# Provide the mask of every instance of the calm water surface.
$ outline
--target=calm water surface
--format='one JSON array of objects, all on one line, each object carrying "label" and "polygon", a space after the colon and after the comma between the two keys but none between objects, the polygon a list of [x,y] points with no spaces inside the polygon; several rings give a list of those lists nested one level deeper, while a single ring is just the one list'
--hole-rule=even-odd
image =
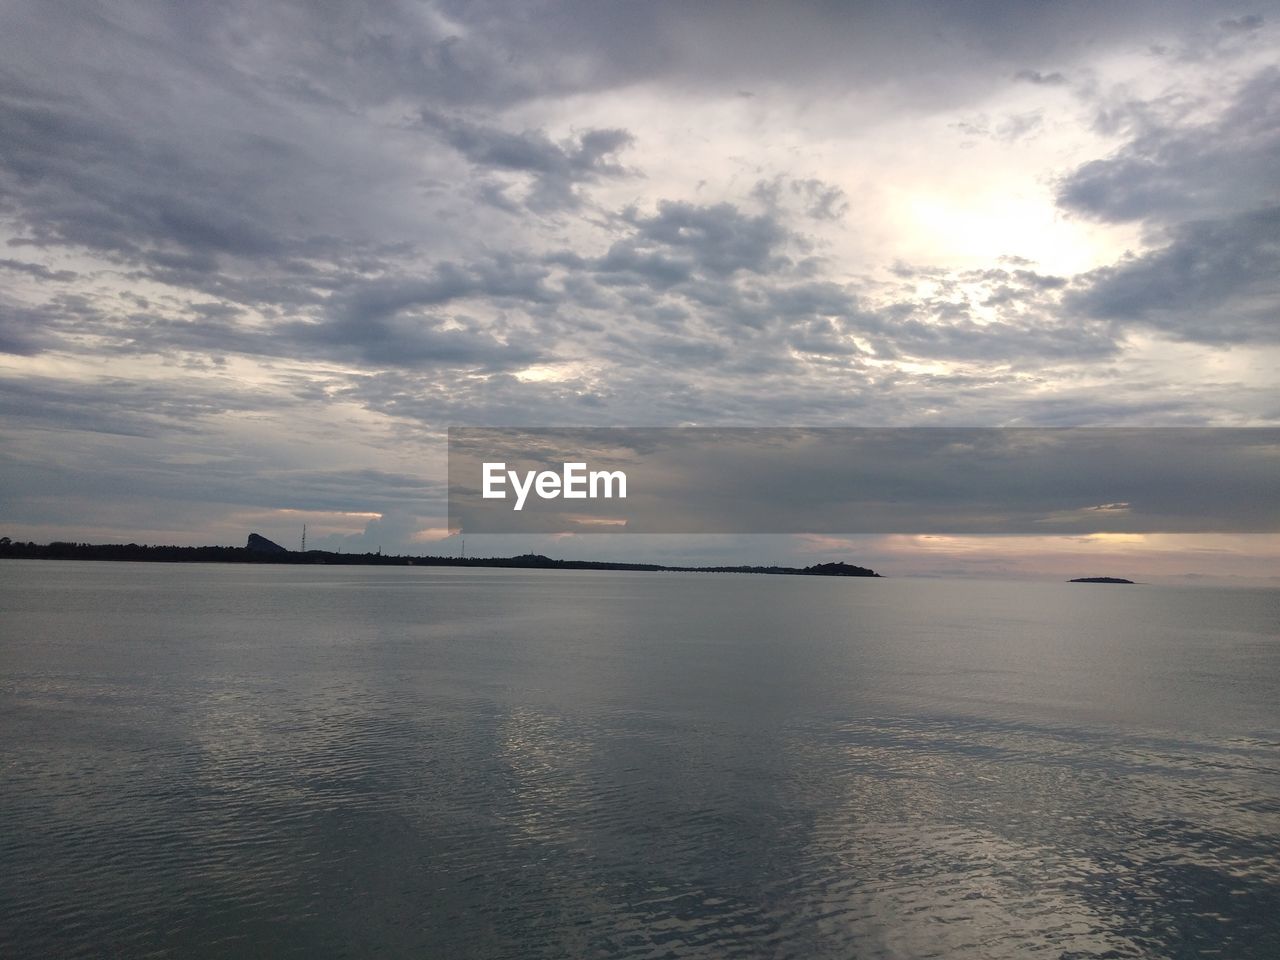
[{"label": "calm water surface", "polygon": [[1280,957],[1280,591],[694,575],[0,561],[0,957],[973,957]]}]

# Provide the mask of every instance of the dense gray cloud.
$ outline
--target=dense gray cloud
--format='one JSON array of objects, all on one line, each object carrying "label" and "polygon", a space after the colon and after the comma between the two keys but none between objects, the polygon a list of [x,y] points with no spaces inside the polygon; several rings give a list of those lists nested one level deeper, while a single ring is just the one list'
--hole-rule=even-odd
[{"label": "dense gray cloud", "polygon": [[560,262],[585,266],[611,283],[638,282],[665,288],[696,276],[704,278],[727,278],[743,270],[758,274],[791,266],[782,248],[789,234],[773,215],[748,215],[729,203],[705,206],[663,200],[654,214],[647,216],[632,207],[622,212],[619,220],[630,229],[628,235],[611,245],[605,256],[589,262],[565,256]]},{"label": "dense gray cloud", "polygon": [[1129,138],[1114,155],[1087,163],[1062,180],[1058,194],[1059,204],[1072,211],[1107,221],[1139,220],[1164,223],[1241,213],[1280,194],[1280,69],[1271,66],[1258,72],[1240,87],[1225,110],[1208,122],[1188,122],[1185,115],[1194,113],[1199,104],[1179,99],[1164,101],[1129,101],[1100,108],[1099,122],[1123,131]]},{"label": "dense gray cloud", "polygon": [[1253,75],[1236,90],[1228,106],[1209,122],[1186,122],[1195,104],[1133,102],[1104,114],[1107,122],[1121,126],[1130,137],[1113,156],[1087,163],[1066,177],[1059,186],[1058,201],[1065,209],[1104,221],[1138,221],[1145,225],[1160,244],[1154,249],[1085,275],[1066,303],[1071,310],[1095,317],[1142,322],[1178,338],[1211,343],[1280,340],[1280,319],[1277,315],[1280,269],[1280,70],[1270,66]]},{"label": "dense gray cloud", "polygon": [[[1136,34],[1178,35],[1205,22],[1237,16],[1235,4],[1143,1],[1102,7],[1091,3],[1026,4],[1020,0],[994,0],[962,5],[936,0],[907,5],[882,0],[849,5],[810,0],[780,5],[756,0],[746,3],[724,0],[693,4],[670,0],[640,5],[589,0],[521,5],[518,12],[502,0],[458,1],[445,5],[451,17],[476,29],[482,43],[459,41],[458,48],[517,51],[524,88],[563,93],[582,84],[597,88],[658,80],[683,86],[736,90],[785,85],[837,96],[873,88],[902,104],[953,103],[1038,62],[1065,62],[1087,51],[1096,57],[1107,45],[1123,49]],[[493,81],[477,84],[476,91],[493,96]],[[508,95],[518,95],[520,80],[507,87]]]},{"label": "dense gray cloud", "polygon": [[86,430],[103,434],[133,436],[156,436],[183,428],[203,418],[232,411],[267,410],[281,405],[281,399],[248,392],[231,392],[210,386],[188,387],[178,390],[168,385],[113,378],[91,383],[68,381],[51,378],[31,378],[26,380],[0,382],[0,399],[12,423],[47,427]]},{"label": "dense gray cloud", "polygon": [[67,270],[52,270],[43,264],[7,259],[0,259],[0,268],[26,274],[41,280],[65,282],[77,279],[78,275],[75,271]]},{"label": "dense gray cloud", "polygon": [[0,300],[0,352],[20,356],[31,356],[42,352],[57,341],[44,330],[47,312],[43,309],[20,306]]},{"label": "dense gray cloud", "polygon": [[[370,318],[329,323],[289,325],[278,332],[300,353],[311,346],[327,356],[352,359],[377,366],[442,367],[478,367],[490,370],[527,365],[541,357],[536,350],[514,344],[501,343],[486,331],[471,325],[445,327],[443,318],[416,316],[408,318]],[[453,317],[448,321],[457,325],[459,318]]]},{"label": "dense gray cloud", "polygon": [[1086,285],[1067,299],[1069,307],[1094,317],[1144,321],[1178,338],[1213,343],[1280,340],[1280,317],[1276,316],[1280,295],[1280,206],[1223,220],[1195,221],[1170,230],[1170,244],[1149,254],[1133,257],[1085,276]]},{"label": "dense gray cloud", "polygon": [[[477,167],[531,174],[534,180],[524,202],[534,211],[551,211],[576,207],[581,200],[574,189],[576,184],[604,177],[619,177],[627,172],[616,156],[634,141],[632,135],[623,129],[594,129],[578,135],[575,139],[557,144],[541,131],[526,131],[516,134],[462,120],[424,113],[423,124],[440,132],[447,142]],[[488,199],[504,207],[505,196],[499,191]]]}]

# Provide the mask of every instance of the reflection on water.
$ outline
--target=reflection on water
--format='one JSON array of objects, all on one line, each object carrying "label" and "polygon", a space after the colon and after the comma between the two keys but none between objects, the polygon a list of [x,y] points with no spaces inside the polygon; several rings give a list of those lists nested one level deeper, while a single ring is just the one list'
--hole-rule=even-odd
[{"label": "reflection on water", "polygon": [[25,563],[0,564],[0,736],[6,765],[0,795],[0,955],[612,957],[969,957],[1280,956],[1280,593],[1263,591],[677,575]]}]

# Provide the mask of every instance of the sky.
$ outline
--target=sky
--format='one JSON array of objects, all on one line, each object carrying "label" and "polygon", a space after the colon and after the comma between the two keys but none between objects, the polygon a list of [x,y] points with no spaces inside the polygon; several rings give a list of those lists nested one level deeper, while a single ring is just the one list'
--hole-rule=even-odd
[{"label": "sky", "polygon": [[[252,529],[294,548],[304,522],[313,548],[447,553],[445,431],[448,426],[1277,426],[1280,409],[1280,4],[1205,2],[533,2],[97,3],[9,0],[0,12],[0,533],[18,539],[239,545]],[[717,562],[871,561],[890,574],[1041,576],[1123,573],[1190,582],[1280,582],[1280,542],[1274,534],[1001,538],[849,537],[790,538],[589,536],[474,540],[468,552],[541,552],[575,558]]]}]

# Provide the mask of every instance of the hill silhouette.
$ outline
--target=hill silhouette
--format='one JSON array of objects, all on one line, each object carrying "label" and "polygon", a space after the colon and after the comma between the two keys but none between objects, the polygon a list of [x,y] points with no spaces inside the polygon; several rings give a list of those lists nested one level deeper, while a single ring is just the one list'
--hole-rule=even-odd
[{"label": "hill silhouette", "polygon": [[284,547],[256,533],[251,532],[248,537],[245,549],[251,551],[271,553],[288,553],[289,551]]}]

